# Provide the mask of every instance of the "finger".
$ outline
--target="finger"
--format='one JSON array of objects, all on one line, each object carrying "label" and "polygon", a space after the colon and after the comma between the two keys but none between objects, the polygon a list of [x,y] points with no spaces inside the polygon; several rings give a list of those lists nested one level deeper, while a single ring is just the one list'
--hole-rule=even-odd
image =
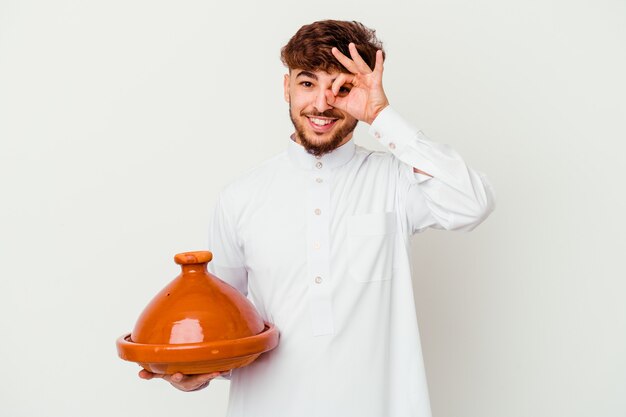
[{"label": "finger", "polygon": [[213,372],[215,373],[205,374],[201,374],[190,376],[188,376],[188,381],[185,382],[187,382],[191,385],[198,385],[198,386],[206,383],[219,376],[220,376],[220,372]]},{"label": "finger", "polygon": [[383,54],[382,50],[377,50],[376,55],[376,59],[374,71],[376,73],[379,75],[382,75],[383,69],[384,60],[383,58]]},{"label": "finger", "polygon": [[333,82],[331,88],[333,95],[337,96],[339,94],[340,88],[346,84],[351,84],[353,81],[355,77],[351,74],[341,73]]},{"label": "finger", "polygon": [[325,94],[327,102],[329,105],[340,110],[346,111],[345,98],[346,97],[335,96],[330,90],[326,90]]},{"label": "finger", "polygon": [[372,72],[371,68],[368,65],[362,58],[358,52],[358,51],[355,44],[350,42],[349,46],[349,50],[353,61],[354,62],[361,73],[367,74]]},{"label": "finger", "polygon": [[179,383],[183,381],[185,377],[186,376],[179,372],[173,374],[167,375],[163,375],[162,378],[167,381],[171,383]]},{"label": "finger", "polygon": [[354,62],[335,47],[334,46],[331,50],[331,51],[337,60],[349,71],[353,73],[357,73],[359,72],[357,67]]},{"label": "finger", "polygon": [[138,376],[143,379],[148,380],[155,378],[159,378],[163,376],[160,374],[156,374],[148,371],[144,369],[143,369],[139,371]]},{"label": "finger", "polygon": [[207,374],[202,374],[186,376],[185,379],[178,384],[176,386],[186,391],[193,391],[200,390],[208,386],[211,381],[215,378],[221,374],[218,372]]},{"label": "finger", "polygon": [[195,385],[199,383],[203,383],[212,379],[220,375],[220,372],[216,372],[204,374],[188,375],[183,374],[179,372],[169,375],[164,375],[161,377],[171,383],[182,385]]}]

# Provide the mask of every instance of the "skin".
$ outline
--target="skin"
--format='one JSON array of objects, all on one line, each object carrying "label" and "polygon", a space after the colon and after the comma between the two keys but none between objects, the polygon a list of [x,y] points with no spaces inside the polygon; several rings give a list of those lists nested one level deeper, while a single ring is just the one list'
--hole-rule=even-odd
[{"label": "skin", "polygon": [[[284,98],[290,105],[290,116],[296,130],[295,137],[296,142],[302,145],[311,153],[319,155],[329,152],[350,140],[358,120],[371,124],[376,117],[389,103],[382,86],[383,62],[382,51],[377,51],[375,67],[371,69],[358,53],[355,45],[350,42],[349,47],[351,58],[347,57],[336,48],[332,48],[331,52],[344,67],[346,72],[307,71],[302,69],[291,69],[284,79]],[[310,119],[319,119],[332,122],[332,128],[328,129],[316,128]]]},{"label": "skin", "polygon": [[139,377],[143,379],[148,380],[156,378],[165,380],[178,389],[186,392],[199,390],[204,388],[209,385],[210,381],[221,375],[227,375],[231,372],[224,372],[222,373],[218,372],[207,374],[189,375],[185,375],[181,373],[177,373],[169,375],[157,374],[142,369],[139,373]]},{"label": "skin", "polygon": [[[377,50],[375,67],[372,71],[359,55],[354,43],[349,43],[349,49],[352,60],[333,47],[332,53],[351,74],[341,74],[332,85],[332,94],[326,93],[328,103],[332,106],[345,111],[354,117],[371,125],[378,115],[389,103],[382,87],[383,63],[383,55],[381,50]],[[354,86],[346,97],[338,95],[339,88],[346,82]],[[432,175],[414,167],[412,171],[432,177]]]},{"label": "skin", "polygon": [[[349,141],[352,137],[357,120],[371,125],[381,111],[389,105],[382,83],[383,73],[383,54],[381,50],[377,51],[374,69],[371,69],[359,54],[355,45],[351,42],[349,46],[350,58],[333,46],[331,52],[347,71],[328,73],[322,71],[304,72],[300,69],[291,69],[284,79],[284,98],[290,105],[290,116],[296,129],[295,140],[311,153],[319,155],[329,152]],[[313,117],[324,120],[338,119],[328,132],[319,132],[312,127],[308,119]],[[413,172],[433,176],[413,167]]]},{"label": "skin", "polygon": [[[383,64],[383,51],[377,51],[375,65],[373,71],[359,54],[354,43],[349,43],[350,58],[334,47],[331,52],[347,71],[328,73],[321,71],[312,72],[299,69],[291,69],[284,79],[284,96],[290,107],[290,115],[296,129],[295,138],[297,143],[317,149],[319,155],[329,152],[349,141],[358,120],[370,124],[389,103],[382,86]],[[194,391],[202,389],[209,385],[210,381],[221,375],[228,375],[230,372],[193,375],[178,373],[170,375],[155,374],[141,369],[139,377],[146,380],[158,378],[166,381],[181,391]],[[310,117],[323,120],[334,120],[333,125],[328,129],[320,129],[311,125]],[[415,172],[428,174],[415,168]]]}]

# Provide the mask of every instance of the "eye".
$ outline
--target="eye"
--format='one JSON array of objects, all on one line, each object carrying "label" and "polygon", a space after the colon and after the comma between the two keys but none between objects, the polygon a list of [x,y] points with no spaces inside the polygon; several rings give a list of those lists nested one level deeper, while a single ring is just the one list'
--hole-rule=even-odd
[{"label": "eye", "polygon": [[313,84],[309,81],[304,81],[299,84],[303,86],[303,87],[308,88],[312,86]]},{"label": "eye", "polygon": [[339,88],[338,96],[345,96],[349,94],[350,93],[351,87],[349,86],[343,86]]}]

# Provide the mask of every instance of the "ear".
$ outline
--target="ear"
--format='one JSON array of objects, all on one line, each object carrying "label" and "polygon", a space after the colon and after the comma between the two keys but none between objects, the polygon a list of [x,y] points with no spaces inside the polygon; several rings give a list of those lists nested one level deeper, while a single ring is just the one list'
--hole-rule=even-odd
[{"label": "ear", "polygon": [[290,87],[289,82],[290,84],[290,78],[289,74],[285,74],[284,77],[284,98],[287,103],[291,102],[290,101],[290,96],[289,91],[290,93]]}]

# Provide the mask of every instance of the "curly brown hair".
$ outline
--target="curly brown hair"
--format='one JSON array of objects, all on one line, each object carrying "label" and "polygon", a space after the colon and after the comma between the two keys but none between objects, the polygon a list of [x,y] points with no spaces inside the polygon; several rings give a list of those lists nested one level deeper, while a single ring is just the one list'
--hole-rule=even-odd
[{"label": "curly brown hair", "polygon": [[[375,66],[376,54],[377,49],[382,50],[382,43],[375,35],[375,30],[371,29],[356,21],[323,20],[302,26],[281,50],[281,61],[289,69],[303,69],[308,71],[343,72],[349,72],[332,54],[331,48],[336,47],[345,55],[350,57],[348,46],[351,42],[355,44],[360,55],[372,70]],[[386,56],[383,50],[383,58]]]}]

